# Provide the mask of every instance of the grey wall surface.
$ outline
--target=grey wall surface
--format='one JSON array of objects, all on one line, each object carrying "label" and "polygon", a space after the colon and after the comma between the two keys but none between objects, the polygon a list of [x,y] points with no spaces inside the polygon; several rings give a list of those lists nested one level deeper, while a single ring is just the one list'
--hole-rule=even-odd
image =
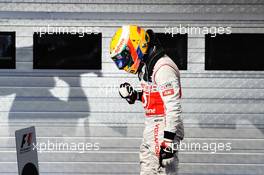
[{"label": "grey wall surface", "polygon": [[[164,32],[166,27],[175,27],[180,25],[203,26],[232,26],[232,32],[247,33],[264,33],[264,0],[169,0],[164,1],[152,0],[123,0],[33,0],[0,0],[0,31],[16,31],[16,58],[16,70],[0,70],[0,175],[17,175],[14,130],[33,125],[36,126],[38,142],[44,142],[83,143],[99,143],[100,149],[83,153],[57,151],[39,153],[41,175],[67,175],[102,174],[139,174],[139,163],[138,153],[141,140],[144,120],[143,110],[139,102],[132,107],[119,98],[116,87],[121,83],[127,81],[137,86],[137,78],[117,70],[109,58],[109,41],[116,28],[124,24],[137,24],[146,28],[151,28],[157,32]],[[204,53],[205,43],[203,34],[190,34],[188,38],[188,71],[181,71],[183,91],[182,107],[186,133],[185,142],[201,143],[231,143],[232,151],[218,151],[214,153],[201,150],[194,151],[186,150],[180,152],[180,174],[208,174],[216,175],[233,174],[239,175],[248,174],[262,175],[264,171],[264,72],[244,71],[204,71]],[[76,27],[87,27],[103,33],[103,59],[102,71],[48,70],[33,70],[33,32],[38,31],[38,27],[46,27],[51,26]]]}]

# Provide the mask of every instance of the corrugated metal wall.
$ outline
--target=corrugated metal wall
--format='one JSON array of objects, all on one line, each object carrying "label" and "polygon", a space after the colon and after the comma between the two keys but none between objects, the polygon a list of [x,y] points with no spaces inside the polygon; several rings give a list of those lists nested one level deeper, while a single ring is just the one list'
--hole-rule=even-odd
[{"label": "corrugated metal wall", "polygon": [[[17,61],[17,70],[0,70],[0,175],[17,174],[14,132],[17,129],[32,125],[36,127],[39,142],[76,142],[99,143],[100,151],[88,151],[82,154],[61,152],[53,153],[40,153],[39,157],[41,174],[54,175],[65,174],[69,175],[98,174],[139,174],[138,149],[141,139],[144,120],[142,106],[138,103],[132,107],[120,99],[115,87],[121,83],[127,81],[135,85],[137,81],[136,77],[118,71],[109,59],[108,46],[110,38],[117,27],[123,24],[137,24],[163,33],[165,26],[191,25],[196,26],[232,26],[232,32],[264,33],[264,0],[169,0],[164,1],[152,0],[136,0],[132,1],[126,0],[75,0],[0,0],[0,31],[16,31]],[[181,151],[180,156],[180,174],[238,174],[257,174],[262,175],[264,171],[264,100],[264,72],[258,72],[204,71],[204,35],[189,35],[188,42],[188,71],[181,71],[184,98],[182,99],[183,115],[186,131],[186,137],[185,142],[231,143],[232,150],[219,152],[214,154],[204,151]],[[103,33],[103,65],[102,71],[91,71],[33,70],[32,57],[33,33],[37,27],[42,27],[47,25],[54,26],[78,27],[83,26],[90,27]]]}]

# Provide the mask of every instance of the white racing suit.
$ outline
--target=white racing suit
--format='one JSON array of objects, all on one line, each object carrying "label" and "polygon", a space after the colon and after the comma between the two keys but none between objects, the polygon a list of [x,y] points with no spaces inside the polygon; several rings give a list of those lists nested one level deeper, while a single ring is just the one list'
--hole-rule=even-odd
[{"label": "white racing suit", "polygon": [[141,170],[140,175],[145,175],[166,174],[171,175],[177,174],[178,166],[178,155],[176,151],[173,158],[163,160],[164,168],[160,167],[159,160],[160,146],[165,137],[174,140],[174,144],[179,144],[180,140],[184,138],[184,130],[182,120],[180,116],[181,114],[181,107],[180,103],[181,93],[180,76],[179,71],[176,65],[168,56],[165,55],[157,61],[154,67],[153,72],[151,76],[151,81],[146,81],[142,78],[147,71],[145,65],[142,69],[142,72],[138,75],[141,83],[142,91],[142,100],[143,106],[145,110],[145,127],[144,131],[143,142],[140,148],[140,164]]}]

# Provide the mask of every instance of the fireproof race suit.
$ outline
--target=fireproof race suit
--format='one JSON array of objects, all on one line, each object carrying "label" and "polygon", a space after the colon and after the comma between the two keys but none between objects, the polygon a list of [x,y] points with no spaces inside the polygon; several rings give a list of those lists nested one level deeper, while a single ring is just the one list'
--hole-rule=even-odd
[{"label": "fireproof race suit", "polygon": [[[181,91],[180,76],[179,71],[176,65],[168,56],[164,55],[156,61],[152,71],[147,70],[148,66],[143,66],[139,74],[142,90],[142,101],[145,112],[145,126],[143,138],[143,142],[140,148],[140,157],[141,175],[168,174],[177,174],[178,164],[178,156],[176,152],[172,158],[166,159],[163,160],[164,167],[160,167],[159,156],[161,143],[166,139],[173,140],[173,145],[179,144],[180,140],[184,138],[184,132],[183,123],[181,117],[181,104],[180,106]],[[152,75],[146,75],[151,71]],[[151,80],[148,79],[149,76]]]},{"label": "fireproof race suit", "polygon": [[184,136],[184,129],[181,117],[181,104],[180,106],[181,91],[180,76],[179,71],[176,65],[166,54],[155,34],[152,30],[148,30],[147,32],[150,38],[149,48],[138,70],[138,76],[141,83],[141,91],[135,91],[129,83],[120,84],[119,93],[129,104],[133,104],[137,100],[142,101],[145,112],[145,126],[143,138],[143,141],[140,148],[140,157],[141,175],[147,175],[164,174],[173,175],[177,174],[178,166],[178,158],[177,151],[172,151],[170,152],[163,148],[168,148],[168,143],[175,149]]}]

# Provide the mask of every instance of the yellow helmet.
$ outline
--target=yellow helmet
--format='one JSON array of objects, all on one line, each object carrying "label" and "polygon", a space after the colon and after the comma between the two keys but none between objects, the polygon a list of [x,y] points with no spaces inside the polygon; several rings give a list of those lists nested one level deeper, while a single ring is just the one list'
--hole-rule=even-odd
[{"label": "yellow helmet", "polygon": [[145,30],[138,26],[134,25],[126,25],[119,28],[118,28],[111,41],[110,46],[110,55],[112,59],[115,63],[119,69],[127,71],[127,72],[136,74],[138,70],[140,63],[143,59],[143,58],[147,51],[148,47],[149,40],[149,36]]}]

